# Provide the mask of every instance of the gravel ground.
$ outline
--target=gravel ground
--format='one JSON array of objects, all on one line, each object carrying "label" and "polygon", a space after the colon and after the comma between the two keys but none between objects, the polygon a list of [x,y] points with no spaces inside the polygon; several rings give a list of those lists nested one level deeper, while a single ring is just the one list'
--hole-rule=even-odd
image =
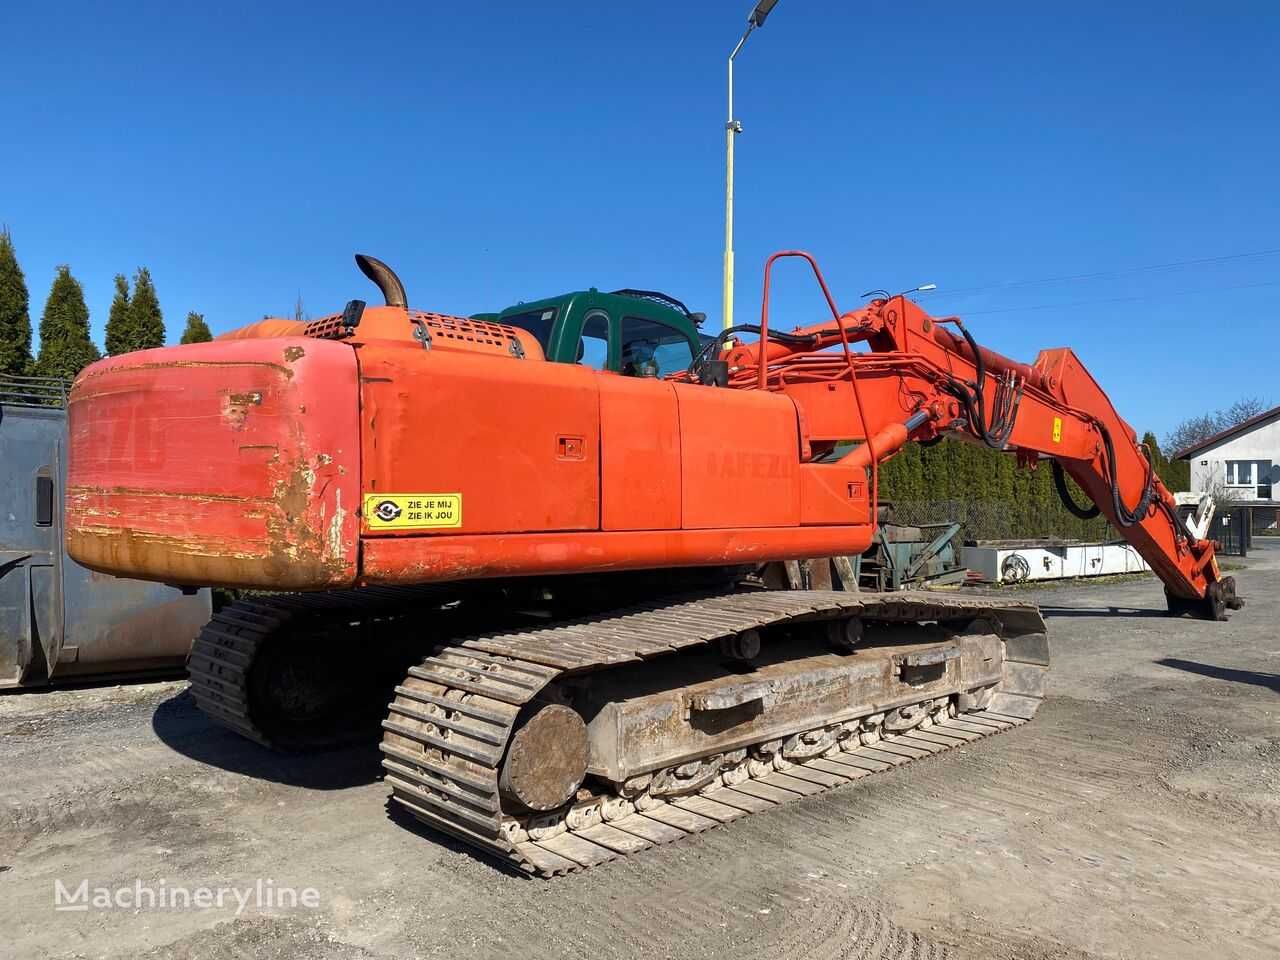
[{"label": "gravel ground", "polygon": [[[1226,624],[1167,619],[1159,584],[1153,579],[1017,591],[1044,604],[1055,656],[1049,696],[1035,721],[1019,730],[577,876],[550,882],[523,879],[388,814],[374,751],[359,749],[300,759],[276,756],[207,725],[178,682],[0,696],[0,955],[15,957],[187,958],[472,956],[870,958],[1275,957],[1280,949],[1280,657],[1280,542],[1265,540],[1236,577],[1250,604]],[[54,910],[55,882],[74,887],[251,888],[260,878],[269,890],[314,888],[319,906],[238,907],[232,894],[210,908]]]}]

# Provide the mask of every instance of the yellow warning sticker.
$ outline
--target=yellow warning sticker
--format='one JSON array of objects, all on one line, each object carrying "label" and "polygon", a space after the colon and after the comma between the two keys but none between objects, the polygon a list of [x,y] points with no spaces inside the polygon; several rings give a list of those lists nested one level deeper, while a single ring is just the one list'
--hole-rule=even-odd
[{"label": "yellow warning sticker", "polygon": [[1052,440],[1055,444],[1061,443],[1062,435],[1062,428],[1063,422],[1060,417],[1053,417]]},{"label": "yellow warning sticker", "polygon": [[462,526],[462,495],[458,493],[425,493],[421,494],[365,494],[363,501],[363,516],[366,524],[373,530],[391,529],[456,528]]}]

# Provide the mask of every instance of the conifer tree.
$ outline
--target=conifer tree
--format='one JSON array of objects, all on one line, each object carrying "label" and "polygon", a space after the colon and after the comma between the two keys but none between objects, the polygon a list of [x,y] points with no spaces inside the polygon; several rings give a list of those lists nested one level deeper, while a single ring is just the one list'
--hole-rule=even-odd
[{"label": "conifer tree", "polygon": [[935,446],[928,447],[921,449],[922,476],[922,485],[926,493],[926,499],[939,501],[952,499],[948,481],[945,452],[948,442],[944,442]]},{"label": "conifer tree", "polygon": [[184,344],[199,343],[212,341],[213,337],[203,315],[192,310],[187,316],[186,326],[182,335],[180,343]]},{"label": "conifer tree", "polygon": [[928,492],[924,489],[922,457],[924,450],[919,444],[909,444],[901,450],[899,456],[903,459],[906,473],[899,498],[903,500],[913,500],[917,501],[928,499]]},{"label": "conifer tree", "polygon": [[904,495],[910,472],[910,467],[906,462],[906,452],[912,445],[908,444],[887,461],[879,465],[877,481],[879,499],[894,502],[903,499],[910,499]]},{"label": "conifer tree", "polygon": [[1146,446],[1151,456],[1151,461],[1159,477],[1172,492],[1187,491],[1190,485],[1190,463],[1184,460],[1170,460],[1164,455],[1154,434],[1148,431],[1143,437],[1142,441]]},{"label": "conifer tree", "polygon": [[[966,523],[965,537],[976,539],[1014,539],[1050,537],[1097,540],[1115,536],[1104,519],[1082,520],[1072,515],[1060,501],[1047,462],[1032,470],[1019,467],[1011,453],[995,451],[971,442],[949,439],[927,446],[910,442],[879,468],[880,498],[898,503],[900,522],[915,523],[958,519]],[[1144,437],[1159,475],[1172,490],[1186,490],[1189,485],[1189,465],[1184,461],[1166,461],[1151,433]],[[1090,498],[1068,476],[1067,485],[1075,503],[1087,507]]]},{"label": "conifer tree", "polygon": [[129,301],[128,313],[130,318],[128,339],[123,352],[164,346],[165,332],[162,314],[155,288],[147,267],[139,267],[134,277],[132,296]]},{"label": "conifer tree", "polygon": [[99,358],[100,354],[90,337],[89,316],[81,285],[71,274],[68,266],[60,264],[51,288],[40,324],[40,348],[36,368],[38,375],[71,379],[82,369]]},{"label": "conifer tree", "polygon": [[118,273],[114,278],[115,292],[110,308],[105,334],[105,348],[108,355],[115,356],[137,348],[132,345],[134,341],[128,281],[124,275]]},{"label": "conifer tree", "polygon": [[999,503],[1012,503],[1014,499],[1014,479],[1017,469],[1015,458],[1009,455],[995,457],[995,464],[989,484],[988,498]]},{"label": "conifer tree", "polygon": [[32,332],[29,310],[29,298],[24,276],[18,264],[11,236],[7,229],[0,229],[0,376],[19,376],[29,374],[33,365],[31,352]]}]

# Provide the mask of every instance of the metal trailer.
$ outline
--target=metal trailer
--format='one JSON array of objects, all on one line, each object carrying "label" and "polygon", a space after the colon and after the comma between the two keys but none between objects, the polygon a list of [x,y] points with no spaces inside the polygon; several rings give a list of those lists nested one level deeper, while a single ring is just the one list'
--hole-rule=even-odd
[{"label": "metal trailer", "polygon": [[66,383],[45,377],[0,379],[0,689],[30,687],[92,678],[133,676],[157,672],[180,672],[193,639],[211,615],[211,593],[205,588],[188,595],[172,587],[89,571],[72,560],[64,550],[63,517],[67,440]]},{"label": "metal trailer", "polygon": [[955,540],[962,526],[958,523],[938,523],[907,526],[881,521],[870,549],[854,559],[856,579],[862,589],[880,592],[962,583],[968,573],[957,554]]}]

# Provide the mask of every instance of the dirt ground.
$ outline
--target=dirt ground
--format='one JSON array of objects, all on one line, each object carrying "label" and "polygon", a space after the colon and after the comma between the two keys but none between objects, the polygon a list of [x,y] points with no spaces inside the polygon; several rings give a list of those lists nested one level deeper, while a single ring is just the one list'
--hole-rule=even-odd
[{"label": "dirt ground", "polygon": [[[1044,604],[1055,658],[1049,697],[1034,722],[1010,733],[577,876],[549,882],[515,876],[437,836],[389,816],[374,751],[361,749],[302,759],[276,756],[206,724],[179,681],[0,696],[0,957],[156,958],[489,956],[819,958],[1275,957],[1280,946],[1280,542],[1266,541],[1236,576],[1250,604],[1227,624],[1167,619],[1155,579],[1017,591]],[[209,909],[54,909],[55,880],[71,890],[87,879],[89,888],[149,886],[314,888],[320,905],[238,909],[233,898]]]}]

